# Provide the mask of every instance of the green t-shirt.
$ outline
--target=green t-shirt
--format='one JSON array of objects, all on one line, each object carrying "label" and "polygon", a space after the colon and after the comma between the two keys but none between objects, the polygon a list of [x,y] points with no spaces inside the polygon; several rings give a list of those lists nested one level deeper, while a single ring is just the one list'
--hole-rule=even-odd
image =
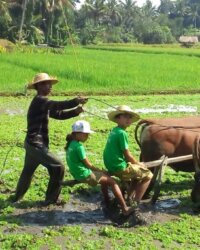
[{"label": "green t-shirt", "polygon": [[116,128],[113,128],[109,135],[106,146],[105,147],[103,155],[104,161],[104,163],[106,167],[110,173],[113,173],[117,171],[125,169],[127,165],[127,163],[123,154],[124,149],[128,149],[128,137],[127,132],[123,129],[119,127],[114,127]]},{"label": "green t-shirt", "polygon": [[81,180],[87,178],[92,172],[91,170],[86,167],[82,161],[82,160],[86,159],[86,155],[85,150],[83,146],[80,142],[73,140],[67,149],[66,154],[66,158],[70,173],[71,173],[75,180]]}]

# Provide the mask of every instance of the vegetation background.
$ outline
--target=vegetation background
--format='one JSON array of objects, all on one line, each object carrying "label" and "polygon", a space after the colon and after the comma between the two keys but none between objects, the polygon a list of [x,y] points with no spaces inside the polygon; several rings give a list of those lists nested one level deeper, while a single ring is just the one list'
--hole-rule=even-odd
[{"label": "vegetation background", "polygon": [[39,44],[44,43],[53,46],[67,45],[73,43],[87,44],[108,43],[119,43],[136,42],[148,44],[153,44],[174,43],[182,35],[200,35],[200,4],[199,0],[161,0],[159,6],[155,7],[150,0],[146,1],[140,8],[134,0],[86,0],[83,4],[80,9],[73,8],[79,0],[0,0],[0,37],[8,39],[14,42],[18,40],[25,43],[34,44]]},{"label": "vegetation background", "polygon": [[[155,8],[149,0],[140,7],[132,0],[119,1],[113,0],[86,0],[80,9],[74,9],[76,1],[64,0],[0,0],[0,79],[0,195],[0,249],[4,250],[17,249],[30,250],[84,249],[88,250],[99,249],[127,250],[134,249],[200,249],[200,219],[197,207],[191,202],[190,195],[194,182],[192,173],[175,172],[167,167],[163,181],[160,199],[177,199],[181,202],[175,209],[156,210],[155,205],[150,212],[154,219],[149,225],[136,228],[115,227],[103,220],[104,224],[98,224],[95,219],[95,214],[101,213],[101,196],[99,187],[89,189],[85,184],[62,189],[62,198],[68,203],[63,207],[52,206],[44,209],[37,207],[38,201],[43,200],[48,180],[48,173],[45,168],[39,167],[35,174],[30,188],[21,202],[14,205],[9,199],[14,191],[23,166],[24,154],[23,144],[25,135],[27,110],[34,92],[27,92],[25,87],[35,74],[42,71],[58,77],[60,83],[55,86],[52,99],[61,100],[79,94],[89,95],[86,111],[81,118],[88,120],[96,133],[87,141],[86,146],[89,158],[97,166],[103,169],[102,153],[109,131],[114,125],[105,119],[111,108],[104,103],[114,106],[126,103],[144,118],[153,117],[179,117],[199,114],[200,105],[199,100],[200,56],[199,43],[192,48],[182,48],[176,43],[181,35],[191,35],[200,36],[200,0],[161,0],[159,6]],[[50,147],[65,163],[65,138],[76,118],[64,121],[50,120]],[[134,140],[134,125],[128,129],[130,150],[139,158],[140,151]],[[88,197],[93,197],[97,208],[88,202]],[[72,179],[66,165],[65,179]],[[93,211],[93,215],[79,223],[79,218],[84,218]],[[89,207],[83,212],[83,204]]]}]

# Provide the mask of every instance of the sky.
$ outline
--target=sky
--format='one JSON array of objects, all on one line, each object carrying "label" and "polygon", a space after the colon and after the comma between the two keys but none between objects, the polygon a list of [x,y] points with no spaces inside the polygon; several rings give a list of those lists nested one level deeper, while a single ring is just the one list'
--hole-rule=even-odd
[{"label": "sky", "polygon": [[[153,5],[157,7],[158,5],[159,7],[160,1],[161,0],[152,0],[150,1],[154,4]],[[146,1],[147,0],[137,0],[137,4],[138,6],[142,6]]]},{"label": "sky", "polygon": [[[151,0],[151,2],[152,2],[154,6],[158,7],[160,3],[160,0]],[[147,0],[136,0],[138,6],[142,6],[146,1]],[[80,4],[77,4],[76,6],[78,10],[83,2],[84,4],[84,0],[80,0]]]}]

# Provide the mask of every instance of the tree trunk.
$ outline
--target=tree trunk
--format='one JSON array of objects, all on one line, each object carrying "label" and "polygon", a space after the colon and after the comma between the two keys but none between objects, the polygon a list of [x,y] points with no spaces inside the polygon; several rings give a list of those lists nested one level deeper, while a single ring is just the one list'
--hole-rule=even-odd
[{"label": "tree trunk", "polygon": [[25,17],[26,8],[28,1],[29,0],[24,0],[23,5],[22,16],[20,25],[19,34],[19,40],[21,43],[22,37],[22,33]]}]

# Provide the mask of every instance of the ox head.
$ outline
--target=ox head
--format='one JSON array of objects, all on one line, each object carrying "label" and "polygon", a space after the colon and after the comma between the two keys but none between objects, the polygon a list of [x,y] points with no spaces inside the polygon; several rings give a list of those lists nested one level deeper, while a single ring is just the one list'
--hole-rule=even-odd
[{"label": "ox head", "polygon": [[195,183],[191,193],[191,198],[193,202],[198,203],[196,202],[200,203],[200,136],[198,135],[195,139],[193,147],[193,158],[195,170],[195,176],[194,174]]}]

